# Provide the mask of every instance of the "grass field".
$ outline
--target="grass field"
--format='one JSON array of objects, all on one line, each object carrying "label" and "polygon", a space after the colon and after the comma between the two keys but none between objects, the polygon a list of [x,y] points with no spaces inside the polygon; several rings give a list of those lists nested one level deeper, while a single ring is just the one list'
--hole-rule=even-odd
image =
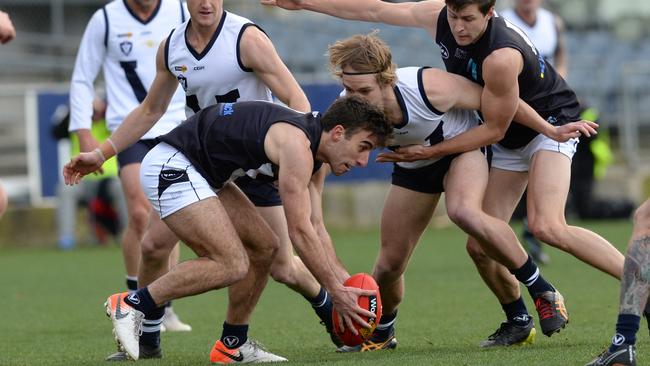
[{"label": "grass field", "polygon": [[[396,351],[385,351],[367,354],[336,354],[317,318],[304,299],[282,286],[270,282],[262,297],[251,323],[250,335],[266,345],[269,350],[286,357],[295,364],[368,365],[582,365],[603,349],[612,334],[617,312],[618,282],[603,274],[554,249],[548,249],[553,261],[542,272],[564,293],[571,318],[568,328],[548,339],[539,330],[535,344],[527,347],[483,350],[476,346],[481,340],[494,331],[503,317],[497,302],[482,283],[464,249],[464,235],[455,228],[428,231],[416,251],[406,275],[407,292],[398,317],[397,338],[400,342]],[[30,249],[3,249],[0,253],[0,288],[4,294],[0,306],[3,316],[0,322],[0,365],[84,365],[103,364],[103,358],[114,350],[110,323],[103,313],[102,303],[109,294],[123,289],[123,271],[119,249],[115,247],[85,247],[70,252]],[[211,346],[220,334],[225,310],[225,291],[219,291],[177,301],[174,309],[195,329],[189,334],[163,334],[164,359],[160,361],[138,361],[147,365],[170,365],[209,364],[208,355]],[[376,231],[333,231],[333,235],[339,254],[351,273],[370,271],[377,252],[378,235]],[[624,249],[631,227],[627,222],[585,224]],[[647,359],[648,335],[644,320],[639,337],[641,361]],[[528,309],[535,312],[531,302],[527,299]],[[185,249],[183,257],[192,255]]]}]

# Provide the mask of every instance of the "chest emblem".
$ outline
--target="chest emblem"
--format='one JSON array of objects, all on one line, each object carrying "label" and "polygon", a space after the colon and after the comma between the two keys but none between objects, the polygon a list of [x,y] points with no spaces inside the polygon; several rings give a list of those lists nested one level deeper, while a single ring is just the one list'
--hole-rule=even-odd
[{"label": "chest emblem", "polygon": [[129,41],[124,41],[119,44],[120,48],[120,49],[125,56],[129,56],[132,51],[133,47],[133,43]]}]

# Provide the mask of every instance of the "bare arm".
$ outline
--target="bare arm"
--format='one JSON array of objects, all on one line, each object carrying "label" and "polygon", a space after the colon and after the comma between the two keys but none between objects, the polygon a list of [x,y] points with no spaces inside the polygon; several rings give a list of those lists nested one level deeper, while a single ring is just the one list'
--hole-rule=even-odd
[{"label": "bare arm", "polygon": [[242,62],[245,66],[252,69],[256,74],[283,103],[296,110],[306,112],[311,110],[309,101],[301,88],[295,79],[277,53],[270,39],[261,31],[257,27],[249,26],[244,32],[242,37],[240,46]]},{"label": "bare arm", "polygon": [[[446,112],[452,108],[481,110],[482,88],[464,77],[437,69],[425,69],[423,73],[423,82],[427,97],[433,106],[441,112]],[[527,103],[519,99],[517,110],[514,117],[515,121],[540,133],[556,141],[563,142],[581,135],[589,136],[596,133],[597,124],[589,121],[576,122],[556,127],[545,120]]]},{"label": "bare arm", "polygon": [[310,220],[318,235],[324,250],[327,254],[327,258],[335,262],[329,265],[337,275],[339,281],[344,282],[350,275],[336,255],[333,243],[330,236],[325,227],[324,222],[322,206],[322,197],[325,179],[329,171],[328,164],[324,164],[317,173],[312,176],[309,188],[310,192],[312,209]]},{"label": "bare arm", "polygon": [[359,315],[371,316],[371,313],[359,307],[357,303],[358,296],[373,294],[366,291],[343,286],[338,273],[330,266],[339,261],[327,257],[332,254],[324,249],[320,239],[310,220],[312,210],[309,186],[313,167],[313,160],[310,148],[310,144],[303,132],[292,126],[282,123],[277,123],[270,128],[264,143],[264,147],[269,159],[279,165],[279,188],[283,203],[290,237],[295,249],[305,265],[319,282],[332,296],[334,306],[354,333],[353,321],[366,327],[370,327]]},{"label": "bare arm", "polygon": [[568,71],[568,60],[566,48],[566,41],[564,35],[564,24],[562,20],[559,16],[555,16],[556,23],[557,37],[557,45],[554,56],[554,67],[557,72],[565,79],[566,79]]},{"label": "bare arm", "polygon": [[[131,111],[116,131],[112,134],[111,139],[117,148],[118,152],[133,144],[145,134],[163,115],[166,111],[172,98],[178,87],[178,81],[169,71],[166,66],[164,59],[165,40],[160,45],[156,57],[156,76],[145,98],[140,105]],[[112,147],[108,142],[104,142],[100,147],[101,151],[107,159],[115,153]]]},{"label": "bare arm", "polygon": [[495,143],[502,139],[510,124],[518,106],[519,92],[517,76],[523,65],[522,55],[518,51],[508,48],[504,48],[495,51],[484,60],[483,71],[485,86],[482,91],[480,104],[484,119],[484,123],[452,138],[431,146],[413,145],[396,149],[394,153],[383,153],[379,155],[377,161],[383,162],[400,161],[412,161],[421,160],[469,151]]},{"label": "bare arm", "polygon": [[[160,118],[165,112],[178,86],[178,82],[167,69],[164,60],[164,45],[166,41],[163,41],[158,50],[156,58],[156,76],[146,97],[140,105],[130,112],[120,126],[112,135],[109,140],[104,142],[94,151],[78,154],[66,165],[63,172],[66,184],[77,184],[83,176],[98,170],[105,161],[134,143],[148,131]],[[111,146],[110,140],[116,147]]]},{"label": "bare arm", "polygon": [[377,0],[331,0],[327,1],[317,0],[261,0],[261,4],[278,6],[288,10],[298,10],[303,9],[326,14],[345,19],[382,23],[400,26],[422,28],[426,29],[430,34],[435,35],[437,19],[440,11],[444,6],[444,2],[439,0],[432,0],[417,2],[391,3]]}]

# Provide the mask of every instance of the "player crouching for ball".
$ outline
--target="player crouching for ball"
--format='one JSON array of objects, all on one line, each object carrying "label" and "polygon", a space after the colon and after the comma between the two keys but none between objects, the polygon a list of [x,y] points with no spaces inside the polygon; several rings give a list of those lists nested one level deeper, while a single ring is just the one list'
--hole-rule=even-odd
[{"label": "player crouching for ball", "polygon": [[[327,163],[337,176],[356,166],[366,167],[371,149],[384,146],[392,133],[392,127],[381,111],[356,96],[337,99],[325,113],[302,113],[268,102],[259,101],[221,104],[205,108],[167,134],[156,138],[160,142],[143,159],[141,171],[141,184],[153,207],[168,228],[199,257],[181,263],[149,285],[132,294],[124,293],[111,295],[105,306],[112,321],[118,343],[132,359],[139,358],[139,331],[143,325],[142,319],[171,300],[229,286],[229,294],[244,290],[248,295],[246,304],[230,307],[238,311],[229,336],[217,342],[210,353],[213,363],[286,361],[286,359],[261,349],[257,343],[247,340],[248,321],[269,276],[271,263],[279,245],[276,237],[243,193],[230,182],[245,173],[256,179],[277,180],[285,211],[291,241],[305,265],[332,296],[334,310],[341,316],[343,326],[356,333],[355,323],[370,329],[364,317],[373,318],[377,315],[359,306],[358,297],[376,295],[377,291],[344,286],[349,274],[338,259],[322,220],[321,197],[324,180],[323,164]],[[122,124],[108,141],[94,151],[76,156],[64,168],[65,184],[77,184],[82,176],[98,170],[106,159],[133,143],[147,129],[132,119]]]}]

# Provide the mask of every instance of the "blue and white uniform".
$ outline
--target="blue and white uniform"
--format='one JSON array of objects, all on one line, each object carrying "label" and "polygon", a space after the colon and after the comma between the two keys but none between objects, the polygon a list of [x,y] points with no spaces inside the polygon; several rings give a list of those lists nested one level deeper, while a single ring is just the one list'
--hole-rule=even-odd
[{"label": "blue and white uniform", "polygon": [[[159,46],[172,29],[183,23],[188,16],[184,3],[178,0],[161,0],[149,19],[140,19],[128,6],[125,0],[113,0],[95,13],[89,22],[83,36],[79,49],[73,73],[70,92],[70,103],[71,107],[70,130],[91,129],[92,103],[94,96],[94,81],[102,68],[106,87],[107,107],[106,118],[108,128],[113,131],[119,126],[128,114],[140,104],[146,95],[155,77],[156,71],[156,54]],[[179,89],[174,95],[166,113],[141,139],[148,140],[168,132],[184,120],[183,108],[184,104],[183,92]]]},{"label": "blue and white uniform", "polygon": [[[187,42],[187,32],[192,20],[187,21],[169,35],[165,48],[165,62],[169,72],[176,77],[186,94],[185,112],[188,118],[203,109],[218,103],[256,100],[273,101],[271,91],[256,74],[242,64],[240,45],[243,33],[249,27],[257,27],[254,23],[243,17],[224,11],[216,30],[207,46],[199,53]],[[237,180],[237,184],[256,206],[279,206],[281,202],[278,190],[273,184],[254,180],[249,177],[243,177]]]},{"label": "blue and white uniform", "polygon": [[[476,112],[471,110],[457,109],[452,109],[446,112],[439,111],[431,104],[426,94],[423,83],[422,74],[426,68],[410,67],[396,69],[397,80],[394,89],[395,96],[402,112],[402,122],[394,127],[393,132],[394,136],[389,144],[391,148],[416,144],[417,145],[431,146],[444,140],[449,139],[478,125],[480,120]],[[411,162],[401,162],[395,163],[392,175],[392,184],[420,192],[433,194],[444,192],[443,180],[455,155]]]}]

